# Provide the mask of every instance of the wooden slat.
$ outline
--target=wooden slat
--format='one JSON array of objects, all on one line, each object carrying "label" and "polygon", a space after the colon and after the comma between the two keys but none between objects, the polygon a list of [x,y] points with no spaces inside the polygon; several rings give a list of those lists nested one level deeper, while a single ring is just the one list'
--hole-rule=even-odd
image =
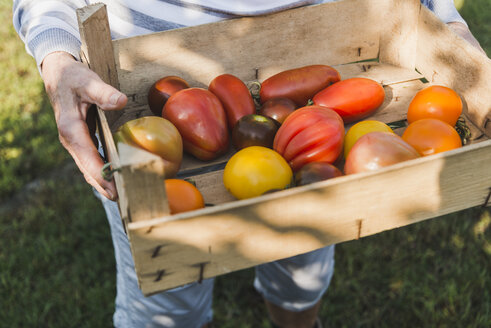
[{"label": "wooden slat", "polygon": [[179,75],[192,85],[205,87],[216,76],[223,73],[233,74],[245,81],[262,80],[266,77],[283,70],[311,64],[320,64],[337,65],[377,57],[379,48],[379,31],[381,18],[380,7],[386,0],[346,0],[338,2],[300,8],[265,16],[234,19],[211,24],[179,29],[115,41],[114,45],[122,91],[130,96],[131,100],[129,106],[137,106],[146,103],[146,93],[150,85],[160,77],[168,75]]},{"label": "wooden slat", "polygon": [[405,68],[414,69],[416,60],[416,47],[418,36],[418,26],[416,23],[422,6],[419,0],[387,0],[380,9],[385,15],[379,23],[383,25],[381,32],[379,60],[382,62]]},{"label": "wooden slat", "polygon": [[417,68],[431,83],[444,85],[456,90],[463,99],[465,103],[466,116],[470,118],[477,127],[489,137],[491,136],[491,60],[484,55],[464,40],[452,32],[448,27],[441,23],[435,15],[426,8],[422,8],[418,24]]},{"label": "wooden slat", "polygon": [[166,192],[164,180],[165,175],[164,162],[160,157],[138,148],[133,147],[119,142],[118,147],[121,160],[120,165],[121,174],[124,178],[124,188],[129,198],[129,205],[127,209],[128,215],[128,221],[134,222],[148,220],[160,216],[170,214],[169,205],[166,199]]},{"label": "wooden slat", "polygon": [[136,246],[134,252],[142,290],[147,294],[206,278],[253,266],[262,263],[310,251],[326,245],[355,239],[448,213],[483,204],[491,186],[491,177],[489,170],[491,140],[467,147],[395,165],[376,172],[342,177],[247,200],[233,202],[186,214],[129,225],[129,233]]},{"label": "wooden slat", "polygon": [[[88,64],[90,68],[100,76],[103,81],[118,89],[120,88],[114,55],[113,47],[110,34],[110,28],[107,19],[107,10],[104,4],[99,3],[77,9],[77,14],[80,34],[82,42],[81,51],[81,58]],[[116,120],[122,115],[122,111],[108,111],[104,113],[109,122]],[[112,144],[107,146],[114,148]]]},{"label": "wooden slat", "polygon": [[[119,89],[119,82],[116,70],[114,55],[107,16],[106,6],[100,3],[77,9],[77,15],[81,40],[81,58],[92,70],[100,76],[103,81]],[[120,167],[120,162],[108,120],[112,121],[116,120],[122,115],[123,111],[111,111],[106,112],[97,107],[99,122],[98,130],[101,140],[104,144],[105,154],[114,168]],[[127,217],[128,200],[126,194],[123,184],[122,176],[116,171],[114,177],[119,199],[120,210],[123,217]]]},{"label": "wooden slat", "polygon": [[[112,116],[107,112],[98,109],[101,125],[100,129],[103,133],[108,157],[114,168],[118,168],[119,172],[115,172],[115,180],[119,198],[119,206],[122,218],[126,222],[133,220],[146,220],[157,216],[168,215],[169,210],[165,192],[163,162],[160,158],[145,151],[121,144],[120,148],[121,154],[117,152],[109,125],[108,120],[118,120],[119,116]],[[82,42],[82,57],[88,64],[90,68],[100,76],[103,81],[119,89],[119,82],[116,69],[106,7],[104,4],[98,3],[77,10],[80,31]]]}]

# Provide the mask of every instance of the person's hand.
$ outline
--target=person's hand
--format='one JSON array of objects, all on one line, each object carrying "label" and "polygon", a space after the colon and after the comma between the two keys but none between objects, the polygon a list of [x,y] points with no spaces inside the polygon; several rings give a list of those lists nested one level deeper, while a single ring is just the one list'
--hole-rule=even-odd
[{"label": "person's hand", "polygon": [[83,174],[87,182],[103,195],[108,198],[113,200],[117,199],[117,192],[113,181],[106,181],[102,176],[101,171],[104,163],[91,138],[86,120],[88,109],[94,103],[104,110],[120,110],[127,104],[127,97],[119,91],[101,80],[99,76],[82,63],[77,61],[69,54],[65,52],[55,52],[46,56],[41,65],[41,70],[46,90],[53,108],[58,129],[60,141],[74,159],[78,167]]},{"label": "person's hand", "polygon": [[468,27],[464,24],[460,22],[449,22],[451,23],[447,23],[448,27],[455,33],[467,41],[473,46],[477,48],[479,50],[484,54],[486,55],[486,53],[472,34]]}]

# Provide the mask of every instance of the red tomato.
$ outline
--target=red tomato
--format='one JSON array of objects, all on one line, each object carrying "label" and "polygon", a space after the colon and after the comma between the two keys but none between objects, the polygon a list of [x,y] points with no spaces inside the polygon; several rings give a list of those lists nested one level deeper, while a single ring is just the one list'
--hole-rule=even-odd
[{"label": "red tomato", "polygon": [[403,140],[414,147],[422,156],[425,156],[434,154],[461,147],[462,145],[461,138],[455,129],[450,125],[440,120],[428,118],[418,120],[408,125],[402,136]]},{"label": "red tomato", "polygon": [[205,207],[204,199],[200,191],[191,183],[187,181],[178,179],[166,179],[165,182],[166,194],[169,205],[170,213],[173,214],[194,210]]},{"label": "red tomato", "polygon": [[218,98],[209,91],[201,88],[189,88],[180,91],[170,97],[165,105],[162,113],[163,117],[172,122],[178,129],[183,139],[184,150],[202,160],[210,160],[215,158],[222,154],[228,149],[229,141],[226,114]]},{"label": "red tomato", "polygon": [[183,145],[181,136],[175,126],[169,121],[160,117],[152,116],[148,116],[129,121],[122,125],[114,135],[115,143],[121,142],[132,146],[141,148],[162,158],[164,162],[165,175],[167,178],[174,177],[177,173],[181,164],[183,152]]},{"label": "red tomato", "polygon": [[170,96],[177,92],[181,90],[189,87],[188,83],[183,79],[179,77],[175,76],[167,76],[160,79],[153,84],[150,88],[148,94],[148,104],[152,112],[157,116],[161,116],[163,107]]},{"label": "red tomato", "polygon": [[333,163],[338,157],[342,150],[344,134],[344,125],[340,116],[331,109],[319,106],[308,106],[299,109],[288,116],[281,126],[276,134],[273,147],[279,153],[287,160],[294,171],[298,170],[307,163],[323,161]]},{"label": "red tomato", "polygon": [[330,108],[336,111],[343,119],[345,123],[354,122],[369,116],[383,103],[385,96],[385,92],[383,88],[380,84],[373,80],[365,78],[350,78],[334,84],[322,90],[313,97],[313,104]]},{"label": "red tomato", "polygon": [[275,120],[281,124],[286,118],[290,114],[295,111],[297,107],[295,103],[291,100],[287,98],[273,98],[268,100],[263,104],[259,110],[259,114],[264,116],[269,117]]},{"label": "red tomato", "polygon": [[389,132],[371,132],[361,136],[351,149],[346,160],[344,170],[346,174],[350,174],[369,171],[374,171],[387,166],[404,161],[421,157],[415,149],[396,134]]},{"label": "red tomato", "polygon": [[238,78],[229,74],[225,74],[218,76],[211,81],[209,85],[208,90],[215,94],[221,102],[225,110],[227,116],[229,129],[232,129],[238,120],[243,116],[255,113],[255,104],[247,86]]},{"label": "red tomato", "polygon": [[407,120],[410,124],[420,119],[427,118],[432,118],[441,120],[453,126],[454,126],[462,112],[463,105],[460,97],[455,91],[447,87],[443,86],[434,85],[419,91],[412,100],[409,106],[407,114]]},{"label": "red tomato", "polygon": [[272,98],[284,97],[288,98],[295,102],[297,106],[303,107],[307,105],[308,100],[312,98],[316,93],[330,85],[340,80],[340,76],[338,71],[331,67],[326,65],[312,65],[284,71],[270,77],[261,84],[260,95],[261,104]]}]

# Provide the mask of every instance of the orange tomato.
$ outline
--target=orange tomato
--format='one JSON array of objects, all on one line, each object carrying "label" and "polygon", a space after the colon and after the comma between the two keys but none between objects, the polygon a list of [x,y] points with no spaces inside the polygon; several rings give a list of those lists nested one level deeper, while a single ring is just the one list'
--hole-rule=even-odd
[{"label": "orange tomato", "polygon": [[203,197],[200,191],[191,183],[187,181],[179,179],[166,179],[165,182],[166,192],[171,214],[174,214],[193,210],[201,208],[205,206]]},{"label": "orange tomato", "polygon": [[454,126],[462,112],[462,101],[458,94],[453,90],[444,86],[434,85],[419,91],[412,100],[409,106],[407,114],[407,121],[410,124],[420,119],[429,118],[439,119],[453,126]]},{"label": "orange tomato", "polygon": [[408,126],[402,136],[402,139],[415,148],[422,156],[426,156],[461,147],[462,145],[460,137],[456,130],[450,125],[440,120],[428,118],[419,120],[412,123]]}]

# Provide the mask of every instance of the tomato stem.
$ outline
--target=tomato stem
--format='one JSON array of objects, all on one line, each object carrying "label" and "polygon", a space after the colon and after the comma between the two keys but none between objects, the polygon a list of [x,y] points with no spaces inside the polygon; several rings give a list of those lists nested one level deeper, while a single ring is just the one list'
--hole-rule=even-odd
[{"label": "tomato stem", "polygon": [[101,174],[103,178],[107,181],[111,181],[113,178],[115,172],[119,172],[121,170],[118,168],[112,169],[111,167],[112,163],[110,162],[109,162],[105,164],[104,165],[101,170]]},{"label": "tomato stem", "polygon": [[459,135],[461,139],[462,143],[462,145],[466,145],[471,137],[471,133],[470,129],[467,124],[464,117],[460,116],[456,123],[456,124],[455,128]]},{"label": "tomato stem", "polygon": [[395,129],[403,128],[407,126],[407,120],[405,119],[401,120],[388,123],[386,124],[393,130],[397,130]]},{"label": "tomato stem", "polygon": [[248,83],[248,88],[251,95],[256,106],[256,108],[259,108],[261,105],[260,97],[261,83],[258,81],[253,81]]}]

